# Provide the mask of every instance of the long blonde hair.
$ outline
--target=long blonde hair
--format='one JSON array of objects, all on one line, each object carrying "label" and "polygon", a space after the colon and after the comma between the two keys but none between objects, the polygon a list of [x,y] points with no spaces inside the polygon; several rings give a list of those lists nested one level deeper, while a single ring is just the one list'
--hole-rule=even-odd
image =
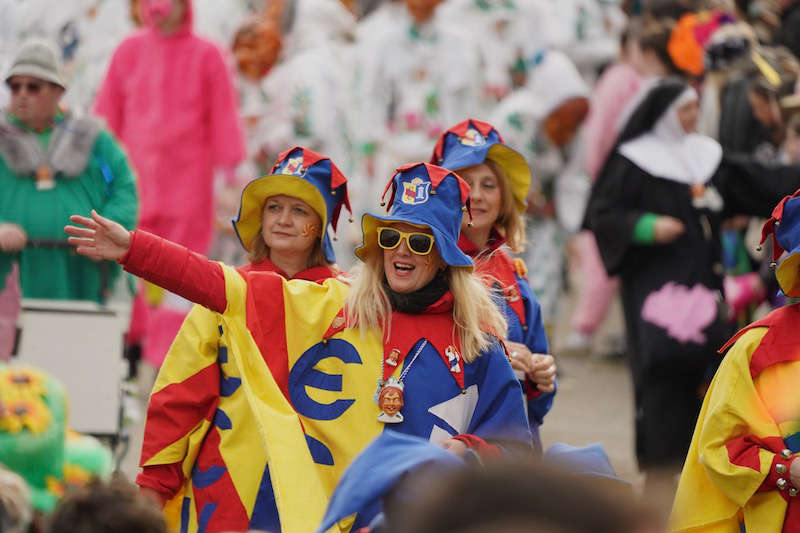
[{"label": "long blonde hair", "polygon": [[487,158],[484,163],[490,168],[497,178],[501,192],[501,201],[500,212],[496,221],[495,225],[506,239],[506,242],[513,252],[520,252],[524,250],[526,239],[524,218],[517,205],[511,190],[510,181],[508,176],[497,163]]},{"label": "long blonde hair", "polygon": [[[473,361],[494,342],[492,337],[505,338],[507,331],[507,322],[490,295],[485,285],[476,275],[464,268],[446,266],[447,281],[454,300],[453,315],[455,331],[459,341],[463,358],[468,363]],[[384,273],[382,251],[369,255],[365,263],[353,271],[351,282],[351,290],[345,303],[345,311],[348,325],[357,327],[363,331],[374,330],[383,330],[386,337],[390,326],[392,309],[383,285]]]}]

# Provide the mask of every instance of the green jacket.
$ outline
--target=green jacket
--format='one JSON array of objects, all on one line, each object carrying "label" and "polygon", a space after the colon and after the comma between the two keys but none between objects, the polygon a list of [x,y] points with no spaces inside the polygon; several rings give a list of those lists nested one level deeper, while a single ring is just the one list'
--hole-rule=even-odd
[{"label": "green jacket", "polygon": [[[0,120],[0,221],[18,224],[25,230],[30,241],[67,241],[63,229],[72,213],[89,216],[91,208],[132,230],[136,223],[138,202],[133,174],[125,154],[113,137],[92,119],[74,119],[60,114],[53,129],[42,133],[31,132],[9,115]],[[111,286],[121,269],[112,261],[93,262],[66,248],[36,247],[30,244],[19,254],[0,253],[0,286],[2,286],[13,261],[19,261],[21,289],[24,297],[36,298],[103,301],[102,290]],[[36,169],[43,167],[50,169],[54,182],[52,188],[37,188]]]}]

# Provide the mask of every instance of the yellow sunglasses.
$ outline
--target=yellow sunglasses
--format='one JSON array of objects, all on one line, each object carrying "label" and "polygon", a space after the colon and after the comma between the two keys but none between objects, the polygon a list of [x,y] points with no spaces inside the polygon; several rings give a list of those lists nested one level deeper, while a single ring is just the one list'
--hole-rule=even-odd
[{"label": "yellow sunglasses", "polygon": [[405,239],[408,247],[411,252],[418,255],[425,255],[431,252],[434,242],[434,237],[429,234],[418,232],[403,232],[391,227],[380,227],[377,229],[378,235],[378,245],[385,250],[391,250],[397,248],[403,239]]}]

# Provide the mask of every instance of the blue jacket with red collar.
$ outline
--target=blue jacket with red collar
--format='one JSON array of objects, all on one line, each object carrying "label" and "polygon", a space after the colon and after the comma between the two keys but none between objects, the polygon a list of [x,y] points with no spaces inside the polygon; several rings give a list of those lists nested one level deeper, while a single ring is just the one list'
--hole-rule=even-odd
[{"label": "blue jacket with red collar", "polygon": [[[502,247],[505,241],[499,234],[493,232],[486,250],[481,251],[462,234],[459,240],[459,247],[475,260],[477,271],[484,276],[487,283],[495,290],[496,300],[508,323],[508,331],[507,340],[524,344],[533,353],[548,354],[549,348],[539,304],[525,277],[525,267],[511,258]],[[545,393],[540,392],[532,381],[526,378],[522,384],[524,393],[527,399],[528,416],[536,447],[541,449],[538,428],[543,422],[544,417],[551,409],[556,391]]]}]

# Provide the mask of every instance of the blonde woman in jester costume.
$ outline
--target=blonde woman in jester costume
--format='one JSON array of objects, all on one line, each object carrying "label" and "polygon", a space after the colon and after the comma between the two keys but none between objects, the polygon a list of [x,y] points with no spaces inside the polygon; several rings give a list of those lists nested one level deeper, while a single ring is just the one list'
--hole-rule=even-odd
[{"label": "blonde woman in jester costume", "polygon": [[[209,500],[220,504],[213,523],[230,528],[245,527],[250,523],[235,491],[231,492],[233,479],[224,476],[209,485],[202,476],[194,473],[225,465],[231,461],[229,442],[250,446],[263,446],[244,423],[233,425],[221,415],[214,417],[217,407],[223,412],[236,411],[240,396],[234,394],[240,385],[240,378],[227,376],[230,364],[220,342],[221,318],[217,312],[195,304],[166,357],[150,400],[141,456],[142,473],[136,478],[139,485],[156,494],[163,503],[176,499],[182,503],[186,494],[193,494],[195,505],[205,505]],[[252,181],[243,189],[239,214],[232,225],[250,256],[250,263],[238,269],[239,275],[246,278],[248,272],[273,272],[287,279],[302,279],[318,283],[338,274],[328,227],[335,230],[341,209],[349,206],[346,179],[330,159],[303,147],[295,147],[281,154],[269,175]],[[273,530],[277,523],[259,522],[257,515],[254,520],[261,528]],[[273,373],[279,373],[286,360],[272,364]],[[212,306],[214,310],[225,307],[224,293],[220,303]],[[198,530],[204,526],[201,515],[197,523]],[[280,382],[286,383],[285,370]],[[258,475],[265,473],[267,469],[260,469]]]},{"label": "blonde woman in jester costume", "polygon": [[[355,456],[385,429],[425,438],[461,455],[469,449],[497,454],[497,447],[529,449],[531,439],[519,385],[498,339],[506,334],[506,322],[479,278],[473,275],[473,261],[457,247],[462,210],[467,210],[469,186],[450,170],[419,162],[399,169],[385,189],[389,194],[389,216],[366,214],[362,217],[363,243],[355,251],[363,264],[349,281],[330,279],[320,284],[285,279],[273,273],[249,272],[243,277],[234,270],[144,232],[130,232],[95,213],[91,219],[75,216],[67,231],[80,254],[117,259],[132,272],[220,313],[221,380],[228,394],[198,425],[199,430],[214,423],[219,440],[217,460],[182,469],[193,480],[181,497],[187,529],[212,531],[270,527],[287,531],[307,531],[318,524],[337,481]],[[167,441],[159,455],[177,461],[191,452],[198,437],[190,436],[174,447]],[[337,526],[342,531],[368,524],[374,512],[369,509]],[[225,505],[207,493],[217,482],[228,486]],[[243,437],[234,441],[234,427]]]},{"label": "blonde woman in jester costume", "polygon": [[506,145],[499,133],[491,124],[469,118],[452,127],[439,138],[431,162],[454,171],[470,185],[471,219],[463,217],[459,248],[475,260],[477,270],[494,293],[508,323],[507,345],[510,351],[512,367],[523,375],[523,388],[528,404],[528,415],[536,449],[541,450],[538,428],[552,405],[556,387],[554,358],[548,354],[548,345],[539,304],[527,281],[525,264],[519,259],[512,259],[506,250],[519,253],[525,246],[525,224],[523,218],[531,176],[527,163],[521,155]]},{"label": "blonde woman in jester costume", "polygon": [[[793,304],[778,309],[737,333],[720,351],[728,350],[706,395],[683,470],[673,510],[671,532],[730,532],[787,533],[800,531],[800,462],[795,460],[800,449],[800,421],[797,416],[800,403],[800,348],[797,341],[797,332],[800,327],[800,306]],[[779,202],[762,231],[762,242],[772,233],[775,261],[785,251],[789,252],[777,268],[776,277],[783,292],[790,297],[800,297],[800,190]]]}]

